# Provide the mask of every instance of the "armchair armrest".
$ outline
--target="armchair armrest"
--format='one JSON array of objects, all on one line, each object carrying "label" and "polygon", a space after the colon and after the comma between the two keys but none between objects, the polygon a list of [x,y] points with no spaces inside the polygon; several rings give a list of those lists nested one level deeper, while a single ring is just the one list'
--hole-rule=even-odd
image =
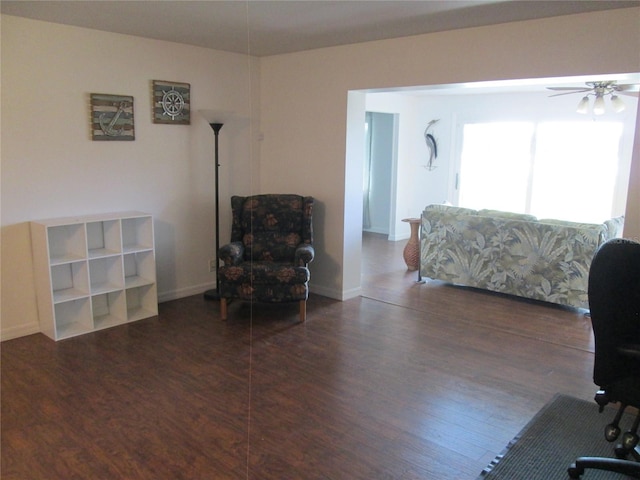
[{"label": "armchair armrest", "polygon": [[219,248],[218,254],[220,260],[224,262],[225,265],[236,265],[242,261],[244,256],[244,246],[241,241],[237,241],[226,244]]},{"label": "armchair armrest", "polygon": [[309,263],[314,259],[314,247],[309,244],[300,243],[296,249],[295,256],[295,265],[301,266],[305,266]]}]

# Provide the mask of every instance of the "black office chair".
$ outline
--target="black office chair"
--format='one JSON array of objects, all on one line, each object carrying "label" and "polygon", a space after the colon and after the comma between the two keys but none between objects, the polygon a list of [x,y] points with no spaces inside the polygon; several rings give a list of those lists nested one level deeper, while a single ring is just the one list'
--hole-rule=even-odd
[{"label": "black office chair", "polygon": [[[594,381],[600,388],[595,397],[601,412],[609,402],[618,402],[620,407],[612,423],[605,427],[605,438],[610,442],[614,442],[622,432],[619,423],[626,407],[640,408],[640,243],[624,239],[615,239],[604,243],[596,253],[590,268],[588,290],[590,311],[595,340]],[[570,478],[577,479],[589,468],[618,472],[636,478],[640,478],[640,453],[638,431],[640,423],[640,411],[638,411],[631,428],[621,436],[621,442],[615,450],[616,458],[580,457],[568,470]],[[630,455],[635,460],[626,460]]]}]

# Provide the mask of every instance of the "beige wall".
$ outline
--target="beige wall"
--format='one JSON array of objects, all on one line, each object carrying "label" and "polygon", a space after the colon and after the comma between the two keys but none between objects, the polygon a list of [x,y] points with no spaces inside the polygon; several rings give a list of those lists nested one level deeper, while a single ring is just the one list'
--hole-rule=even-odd
[{"label": "beige wall", "polygon": [[638,121],[636,124],[636,128],[633,151],[633,156],[629,184],[629,192],[627,198],[627,205],[624,232],[625,237],[640,242],[640,101],[638,104]]},{"label": "beige wall", "polygon": [[[213,132],[197,109],[234,112],[235,118],[224,126],[220,134],[221,192],[221,238],[228,238],[230,227],[228,200],[231,193],[249,193],[260,172],[250,135],[251,98],[257,99],[257,90],[251,95],[250,79],[258,78],[258,62],[242,55],[6,16],[1,16],[2,79],[1,208],[2,234],[1,335],[5,339],[38,331],[28,221],[33,219],[137,209],[153,214],[155,223],[159,299],[164,300],[201,292],[214,284],[215,278],[208,268],[208,260],[214,256],[214,203]],[[136,139],[132,142],[95,142],[90,139],[88,98],[90,93],[126,94],[134,97]],[[153,79],[191,83],[192,107],[191,126],[152,124],[150,84]]]},{"label": "beige wall", "polygon": [[[275,190],[290,188],[292,182],[298,190],[317,197],[323,216],[315,225],[322,247],[311,267],[315,291],[340,298],[358,295],[360,284],[361,195],[357,194],[362,184],[361,175],[345,161],[348,90],[441,84],[489,80],[533,78],[640,71],[640,8],[633,8],[476,28],[330,48],[270,57],[261,60],[261,120],[264,136],[261,148],[261,190]],[[352,97],[358,104],[364,119],[363,103],[359,97]]]},{"label": "beige wall", "polygon": [[[360,280],[361,165],[350,159],[360,154],[357,138],[347,144],[346,124],[364,119],[364,96],[349,90],[487,80],[640,71],[640,8],[636,8],[447,32],[255,59],[223,52],[12,17],[1,16],[2,77],[1,282],[1,336],[5,339],[38,331],[28,220],[41,218],[134,209],[149,212],[155,217],[159,295],[163,300],[201,292],[215,281],[206,264],[214,253],[213,133],[196,111],[200,109],[235,112],[235,119],[225,124],[221,133],[221,239],[229,235],[229,195],[256,192],[295,191],[317,197],[315,220],[317,257],[312,266],[312,290],[338,299],[358,295]],[[134,95],[136,138],[135,142],[91,142],[88,124],[88,94],[93,92]],[[150,112],[150,82],[154,79],[191,83],[193,112],[191,126],[153,125]],[[632,198],[638,199],[637,154]],[[638,215],[638,201],[627,209],[627,216]],[[639,236],[639,221],[631,235]],[[347,114],[348,97],[353,109]],[[265,139],[256,144],[259,132]]]}]

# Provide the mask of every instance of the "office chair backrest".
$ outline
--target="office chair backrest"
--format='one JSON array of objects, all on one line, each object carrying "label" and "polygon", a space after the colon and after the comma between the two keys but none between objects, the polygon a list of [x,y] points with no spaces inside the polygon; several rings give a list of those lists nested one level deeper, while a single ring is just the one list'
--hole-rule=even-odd
[{"label": "office chair backrest", "polygon": [[640,344],[640,243],[625,239],[613,239],[602,245],[596,253],[590,268],[588,291],[590,311],[595,339],[594,382],[603,389],[613,382],[632,375],[636,377],[640,376],[640,360],[621,356],[618,348],[625,344]]}]

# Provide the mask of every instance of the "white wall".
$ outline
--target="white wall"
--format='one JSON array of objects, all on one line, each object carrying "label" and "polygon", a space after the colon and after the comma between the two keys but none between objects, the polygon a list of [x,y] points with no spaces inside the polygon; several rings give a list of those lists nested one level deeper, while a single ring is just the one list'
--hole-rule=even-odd
[{"label": "white wall", "polygon": [[[483,122],[518,121],[541,122],[546,121],[589,122],[623,122],[624,131],[620,148],[621,168],[619,172],[618,194],[609,217],[623,215],[626,208],[626,199],[636,120],[638,98],[627,96],[622,97],[627,109],[620,113],[615,113],[608,109],[602,116],[582,115],[575,112],[578,101],[582,98],[580,94],[550,97],[553,92],[488,93],[440,94],[436,88],[431,94],[412,95],[408,92],[402,93],[366,93],[367,110],[374,108],[378,111],[399,114],[400,134],[404,142],[399,146],[405,174],[397,178],[397,191],[401,205],[408,205],[411,211],[397,211],[397,217],[418,216],[425,205],[433,203],[442,203],[446,201],[456,204],[455,176],[457,172],[462,125],[466,123]],[[435,136],[438,144],[438,157],[435,162],[436,168],[430,171],[425,168],[427,153],[423,134],[428,122],[434,119],[440,119],[429,131]],[[404,223],[397,229],[406,235],[395,238],[408,238],[408,226]]]},{"label": "white wall", "polygon": [[[229,235],[229,195],[294,191],[317,197],[314,220],[317,257],[312,264],[311,291],[337,298],[350,298],[360,292],[362,209],[362,158],[364,135],[347,142],[347,123],[364,123],[365,95],[355,90],[477,81],[640,71],[640,7],[469,29],[308,51],[253,60],[235,54],[5,16],[1,16],[2,80],[2,167],[1,192],[2,256],[2,339],[38,331],[28,223],[29,219],[130,209],[146,210],[156,218],[159,295],[165,299],[202,291],[215,281],[206,264],[213,255],[213,136],[210,127],[194,113],[191,126],[163,126],[150,123],[150,83],[153,78],[191,83],[193,110],[208,109],[235,112],[240,119],[224,126],[221,135],[221,239]],[[136,142],[92,143],[88,126],[88,94],[92,92],[126,94],[135,96]],[[629,205],[626,216],[636,216],[640,206]],[[262,132],[265,140],[256,144],[253,132]],[[397,208],[411,209],[409,202]]]},{"label": "white wall", "polygon": [[[2,75],[1,213],[2,229],[2,305],[1,334],[4,339],[39,331],[31,259],[31,246],[28,222],[33,219],[127,210],[141,210],[152,214],[155,220],[158,290],[161,301],[201,292],[215,284],[215,275],[208,270],[208,260],[214,256],[214,199],[213,132],[198,110],[205,109],[235,113],[235,120],[227,122],[220,133],[221,241],[230,235],[229,195],[250,193],[259,182],[259,151],[251,143],[250,132],[258,127],[250,124],[251,99],[257,100],[252,110],[258,111],[258,62],[242,55],[31,20],[3,15],[1,19]],[[89,135],[89,93],[125,94],[134,96],[136,140],[131,142],[94,142]],[[151,80],[177,81],[191,83],[191,126],[153,125],[151,117]]]},{"label": "white wall", "polygon": [[[265,137],[261,147],[261,190],[287,190],[293,182],[298,190],[315,196],[323,208],[322,217],[314,226],[322,237],[322,244],[312,265],[312,289],[339,298],[354,296],[360,292],[360,242],[362,224],[354,212],[361,214],[362,194],[358,195],[362,182],[354,165],[364,154],[364,145],[347,143],[347,122],[364,121],[365,104],[357,90],[495,80],[536,78],[640,71],[640,30],[640,8],[633,8],[497,25],[308,51],[263,58],[261,62],[261,121]],[[348,100],[358,104],[347,108]]]}]

